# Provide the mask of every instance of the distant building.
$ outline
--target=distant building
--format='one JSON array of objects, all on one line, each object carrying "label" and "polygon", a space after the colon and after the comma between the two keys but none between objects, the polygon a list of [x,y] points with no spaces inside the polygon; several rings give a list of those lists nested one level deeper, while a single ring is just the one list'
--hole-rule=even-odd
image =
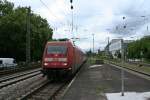
[{"label": "distant building", "polygon": [[[112,39],[110,43],[109,42],[109,46],[107,45],[106,47],[106,52],[109,52],[107,50],[109,50],[109,51],[113,57],[113,58],[117,58],[117,55],[115,55],[119,53],[120,55],[122,52],[122,48],[124,48],[125,52],[126,51],[127,45],[131,42],[133,42],[133,40],[129,40],[117,39]],[[123,45],[124,47],[122,47]]]},{"label": "distant building", "polygon": [[133,42],[135,40],[125,40],[123,41],[124,43],[124,49],[126,50],[129,43]]},{"label": "distant building", "polygon": [[150,37],[150,35],[145,35],[144,38],[146,38]]},{"label": "distant building", "polygon": [[109,47],[109,51],[114,58],[117,58],[115,54],[116,52],[120,52],[121,54],[122,42],[124,40],[120,39],[113,39],[110,43]]}]

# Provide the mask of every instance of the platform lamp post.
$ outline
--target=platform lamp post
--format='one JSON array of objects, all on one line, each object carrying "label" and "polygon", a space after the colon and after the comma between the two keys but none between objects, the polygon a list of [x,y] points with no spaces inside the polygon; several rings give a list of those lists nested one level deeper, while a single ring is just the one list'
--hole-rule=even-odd
[{"label": "platform lamp post", "polygon": [[[125,70],[121,69],[121,95],[124,96],[124,71]],[[124,44],[123,46],[124,42],[123,44],[123,39],[121,39],[121,46],[122,44],[121,49],[121,54],[122,62],[122,66],[124,63]]]},{"label": "platform lamp post", "polygon": [[[124,96],[124,71],[125,70],[121,69],[121,96]],[[124,43],[122,38],[121,41],[121,54],[122,62],[122,66],[124,63]],[[125,23],[124,23],[123,27],[125,30],[126,26]],[[125,17],[123,17],[123,20],[125,20]]]}]

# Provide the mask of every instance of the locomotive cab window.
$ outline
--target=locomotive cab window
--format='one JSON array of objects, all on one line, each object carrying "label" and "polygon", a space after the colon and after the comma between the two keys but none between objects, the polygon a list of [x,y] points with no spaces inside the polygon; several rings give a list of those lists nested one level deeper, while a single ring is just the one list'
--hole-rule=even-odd
[{"label": "locomotive cab window", "polygon": [[48,46],[47,51],[48,54],[66,54],[67,50],[67,47],[65,46]]}]

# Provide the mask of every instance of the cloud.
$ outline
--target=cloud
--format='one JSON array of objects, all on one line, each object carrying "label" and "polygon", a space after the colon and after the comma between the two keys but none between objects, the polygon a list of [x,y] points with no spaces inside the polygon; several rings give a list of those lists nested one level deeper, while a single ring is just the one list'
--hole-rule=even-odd
[{"label": "cloud", "polygon": [[[34,12],[39,14],[43,17],[47,19],[51,26],[55,29],[54,32],[53,38],[71,38],[74,36],[80,38],[82,38],[75,43],[84,50],[89,50],[92,46],[92,36],[91,34],[95,33],[95,49],[102,48],[107,44],[108,36],[111,39],[115,38],[122,37],[126,39],[130,39],[131,36],[136,37],[141,37],[145,35],[150,33],[146,32],[146,27],[150,25],[150,11],[149,13],[150,5],[149,7],[150,1],[148,0],[94,0],[90,1],[84,0],[73,0],[73,4],[74,8],[73,12],[74,16],[73,15],[74,23],[74,34],[71,34],[71,15],[70,4],[69,0],[42,0],[48,7],[50,11],[40,2],[40,0],[8,0],[13,2],[17,5],[26,6],[31,6]],[[122,19],[123,16],[126,16],[125,20]],[[122,28],[125,26],[126,24],[126,28]],[[146,17],[141,17],[141,16],[145,16]],[[87,38],[89,39],[84,39]]]}]

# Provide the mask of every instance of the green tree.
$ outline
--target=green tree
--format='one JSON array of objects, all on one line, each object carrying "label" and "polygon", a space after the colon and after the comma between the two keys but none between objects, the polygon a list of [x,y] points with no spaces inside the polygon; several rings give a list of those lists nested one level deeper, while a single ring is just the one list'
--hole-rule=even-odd
[{"label": "green tree", "polygon": [[[3,57],[11,57],[15,58],[19,61],[25,61],[26,45],[26,37],[27,29],[26,31],[27,23],[27,8],[25,7],[20,7],[14,8],[14,7],[13,3],[8,2],[5,0],[4,2],[0,1],[0,10],[1,14],[0,23],[0,56]],[[47,40],[52,38],[52,34],[53,32],[48,23],[46,19],[41,18],[40,16],[35,14],[32,11],[31,16],[31,54],[32,60],[39,60],[41,59],[44,47]]]},{"label": "green tree", "polygon": [[150,60],[150,36],[147,36],[141,39],[141,45],[142,43],[141,47],[142,55],[143,53],[142,57]]},{"label": "green tree", "polygon": [[133,58],[131,59],[136,58],[144,58],[148,60],[150,60],[150,36],[145,36],[147,37],[144,37],[139,40],[133,42],[129,44],[127,50],[128,54],[128,58]]}]

